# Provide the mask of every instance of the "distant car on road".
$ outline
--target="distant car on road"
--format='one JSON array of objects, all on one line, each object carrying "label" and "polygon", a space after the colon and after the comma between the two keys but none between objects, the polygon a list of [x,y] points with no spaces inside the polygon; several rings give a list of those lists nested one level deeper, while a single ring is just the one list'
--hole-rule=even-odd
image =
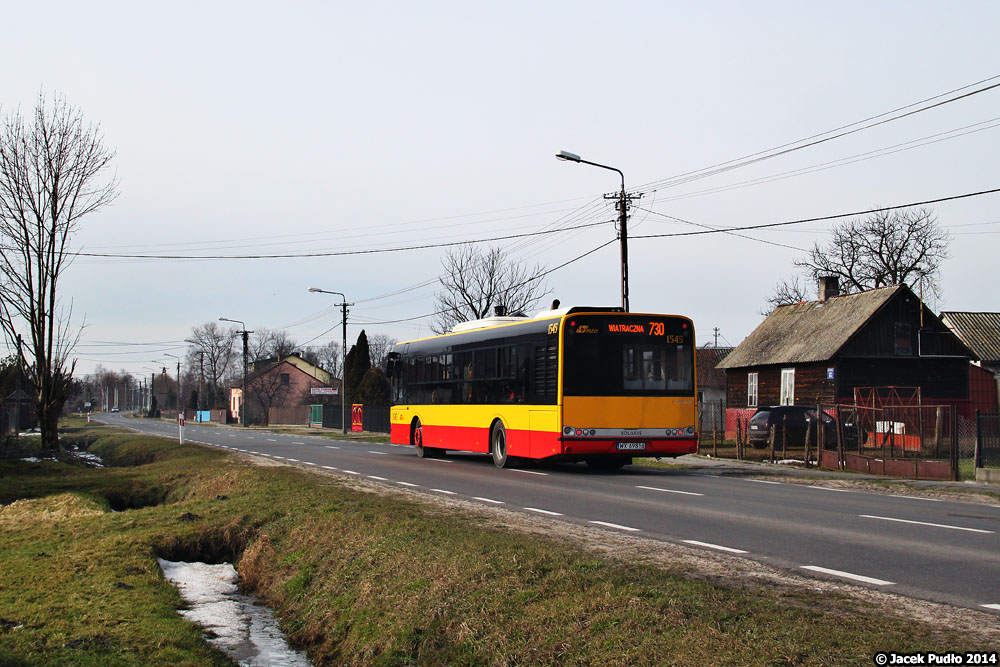
[{"label": "distant car on road", "polygon": [[[749,421],[747,433],[748,442],[755,448],[762,448],[768,446],[771,426],[775,431],[775,447],[782,447],[782,439],[787,430],[788,446],[801,447],[808,436],[810,444],[815,442],[816,408],[804,405],[760,406]],[[821,416],[826,443],[835,443],[837,436],[837,423],[835,419],[824,412]],[[845,423],[843,427],[844,445],[857,446],[858,430],[855,425]],[[787,429],[784,424],[787,418]]]},{"label": "distant car on road", "polygon": [[119,412],[119,408],[117,407],[113,407],[112,409],[111,407],[111,412]]}]

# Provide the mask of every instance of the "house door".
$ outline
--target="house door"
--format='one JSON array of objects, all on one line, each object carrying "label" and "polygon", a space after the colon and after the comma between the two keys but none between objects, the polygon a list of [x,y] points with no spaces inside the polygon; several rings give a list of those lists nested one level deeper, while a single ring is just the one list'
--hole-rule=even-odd
[{"label": "house door", "polygon": [[781,370],[780,401],[780,405],[794,405],[795,368],[786,368]]}]

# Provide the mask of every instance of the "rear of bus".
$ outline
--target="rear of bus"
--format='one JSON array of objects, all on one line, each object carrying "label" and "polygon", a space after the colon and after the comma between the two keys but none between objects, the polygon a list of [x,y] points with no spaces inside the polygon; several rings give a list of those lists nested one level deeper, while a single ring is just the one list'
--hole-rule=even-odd
[{"label": "rear of bus", "polygon": [[603,460],[613,466],[628,461],[633,456],[672,457],[697,451],[695,364],[695,336],[692,321],[686,317],[627,313],[571,313],[562,320],[561,387],[561,458],[598,463]]}]

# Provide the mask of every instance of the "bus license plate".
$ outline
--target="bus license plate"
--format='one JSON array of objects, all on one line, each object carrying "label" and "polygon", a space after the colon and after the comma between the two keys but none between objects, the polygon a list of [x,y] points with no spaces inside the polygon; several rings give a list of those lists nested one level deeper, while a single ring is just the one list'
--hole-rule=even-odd
[{"label": "bus license plate", "polygon": [[640,442],[617,442],[616,445],[617,450],[645,450],[646,446],[646,443]]}]

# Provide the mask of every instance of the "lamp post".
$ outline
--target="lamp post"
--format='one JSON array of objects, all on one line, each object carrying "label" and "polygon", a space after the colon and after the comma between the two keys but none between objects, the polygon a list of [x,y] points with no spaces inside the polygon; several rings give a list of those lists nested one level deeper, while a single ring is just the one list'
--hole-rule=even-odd
[{"label": "lamp post", "polygon": [[346,302],[346,296],[340,292],[311,287],[308,292],[330,294],[340,296],[342,300],[341,306],[342,310],[342,355],[341,384],[340,388],[342,411],[342,433],[347,434],[346,419],[346,343],[347,339],[346,334],[348,312],[347,307],[353,305]]},{"label": "lamp post", "polygon": [[[623,172],[617,168],[582,159],[579,155],[562,150],[554,156],[560,160],[585,164],[617,172],[621,178],[621,189],[617,196],[618,200],[619,220],[619,230],[621,254],[621,284],[622,306],[625,311],[629,311],[628,253],[627,248],[627,211],[630,198],[625,189],[625,181]],[[606,198],[610,198],[614,195],[606,195]]]},{"label": "lamp post", "polygon": [[164,353],[165,355],[176,359],[178,392],[178,409],[182,412],[184,411],[183,402],[183,391],[180,371],[181,361],[179,356],[168,353]]},{"label": "lamp post", "polygon": [[242,329],[236,332],[242,334],[243,350],[242,389],[241,403],[239,414],[240,425],[247,428],[246,414],[247,390],[246,386],[248,357],[248,336],[251,332],[246,330],[244,322],[238,320],[221,317],[218,320],[240,324]]}]

